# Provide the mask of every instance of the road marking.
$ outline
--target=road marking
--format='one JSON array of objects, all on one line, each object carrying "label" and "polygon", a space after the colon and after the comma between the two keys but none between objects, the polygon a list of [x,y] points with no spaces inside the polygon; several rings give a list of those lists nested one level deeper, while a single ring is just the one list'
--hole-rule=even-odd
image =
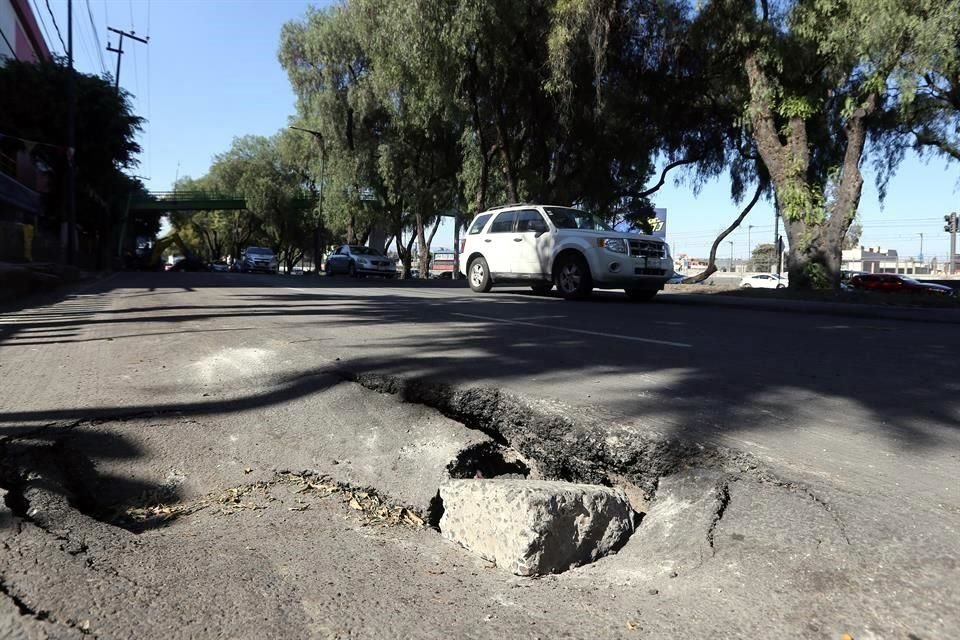
[{"label": "road marking", "polygon": [[681,348],[693,348],[691,344],[628,336],[585,330],[554,326],[537,323],[497,318],[470,314],[454,313],[451,315],[462,317],[502,323],[526,326],[564,332],[601,337],[669,346]]},{"label": "road marking", "polygon": [[306,289],[291,287],[287,287],[288,290],[300,292],[304,292],[308,291]]},{"label": "road marking", "polygon": [[514,318],[510,320],[519,321],[543,320],[550,319],[564,319],[568,317],[564,315],[540,315],[538,316],[530,316]]}]

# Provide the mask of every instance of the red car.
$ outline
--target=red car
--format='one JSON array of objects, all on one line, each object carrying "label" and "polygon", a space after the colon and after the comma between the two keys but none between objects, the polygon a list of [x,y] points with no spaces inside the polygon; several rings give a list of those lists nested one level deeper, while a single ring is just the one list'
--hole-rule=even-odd
[{"label": "red car", "polygon": [[918,281],[902,275],[892,274],[860,274],[851,278],[849,286],[854,289],[873,291],[948,295],[955,295],[956,291],[950,287],[938,284]]}]

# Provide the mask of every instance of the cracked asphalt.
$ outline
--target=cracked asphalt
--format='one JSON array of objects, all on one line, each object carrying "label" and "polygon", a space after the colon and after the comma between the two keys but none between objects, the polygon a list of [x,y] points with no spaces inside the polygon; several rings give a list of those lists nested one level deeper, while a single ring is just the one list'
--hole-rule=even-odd
[{"label": "cracked asphalt", "polygon": [[[953,638],[960,627],[960,409],[956,354],[960,338],[949,325],[668,304],[636,305],[610,293],[576,304],[515,289],[478,297],[452,283],[388,283],[372,280],[166,273],[116,275],[0,316],[0,637],[343,638],[642,637]],[[492,445],[510,447],[541,476],[633,484],[645,517],[621,552],[586,567],[535,580],[515,577],[482,561],[418,524],[459,451]]]}]

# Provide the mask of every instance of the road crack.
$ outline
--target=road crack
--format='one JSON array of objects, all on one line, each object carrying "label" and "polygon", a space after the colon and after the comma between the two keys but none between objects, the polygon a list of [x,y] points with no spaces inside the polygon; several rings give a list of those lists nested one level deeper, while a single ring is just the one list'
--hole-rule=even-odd
[{"label": "road crack", "polygon": [[712,555],[716,555],[715,542],[715,532],[726,511],[730,504],[731,499],[729,487],[730,487],[730,478],[725,478],[717,484],[715,491],[714,504],[712,517],[706,533],[706,539]]}]

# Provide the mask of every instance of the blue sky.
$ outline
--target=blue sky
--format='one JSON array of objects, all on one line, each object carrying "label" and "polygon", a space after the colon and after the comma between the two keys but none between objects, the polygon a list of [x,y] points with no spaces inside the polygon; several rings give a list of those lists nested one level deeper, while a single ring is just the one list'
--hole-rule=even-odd
[{"label": "blue sky", "polygon": [[[310,3],[299,0],[88,0],[74,0],[76,67],[87,72],[102,72],[96,39],[106,48],[108,37],[115,47],[117,39],[106,31],[107,25],[151,37],[147,46],[125,39],[120,84],[134,95],[135,110],[148,119],[141,141],[144,149],[138,171],[151,190],[168,190],[177,176],[203,176],[213,156],[228,149],[234,137],[249,134],[271,135],[284,126],[294,111],[295,97],[277,59],[280,29],[285,22],[302,17]],[[948,235],[943,232],[943,214],[960,210],[960,162],[949,165],[939,158],[926,163],[912,156],[905,161],[890,184],[887,200],[881,209],[875,186],[875,175],[868,169],[860,213],[865,227],[862,244],[900,250],[901,255],[920,254],[920,233],[924,234],[923,254],[944,259],[948,253]],[[689,184],[668,183],[656,196],[656,206],[668,208],[667,236],[675,252],[705,257],[716,234],[738,215],[738,207],[729,199],[729,185],[718,179],[695,194]],[[773,215],[772,203],[760,202],[731,238],[735,257],[747,257],[749,244],[773,241]],[[43,0],[29,0],[46,27],[52,49],[63,52]],[[51,7],[66,40],[66,0],[50,0]],[[436,236],[435,245],[451,245],[452,229],[448,225]],[[103,64],[112,74],[117,57],[103,50]],[[728,258],[731,245],[724,243],[717,255]]]}]

